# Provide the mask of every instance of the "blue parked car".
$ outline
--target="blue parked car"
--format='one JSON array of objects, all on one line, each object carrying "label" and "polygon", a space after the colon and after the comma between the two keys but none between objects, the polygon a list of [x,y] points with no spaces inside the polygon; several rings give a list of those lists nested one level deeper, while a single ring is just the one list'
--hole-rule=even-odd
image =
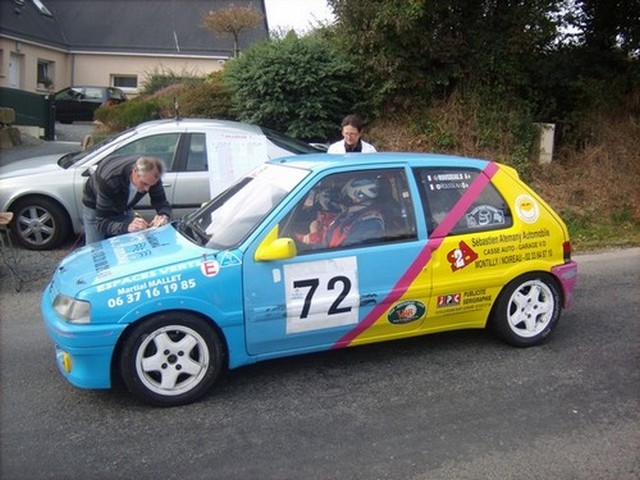
[{"label": "blue parked car", "polygon": [[56,347],[58,367],[67,380],[81,388],[109,388],[118,375],[131,392],[150,405],[171,406],[195,401],[211,388],[222,370],[264,360],[458,329],[490,327],[501,339],[517,347],[535,346],[547,340],[559,320],[561,309],[570,305],[577,272],[565,223],[508,167],[484,160],[423,154],[379,153],[338,155],[316,154],[272,160],[262,165],[195,212],[169,225],[117,237],[76,250],[60,263],[40,302],[47,331]]}]

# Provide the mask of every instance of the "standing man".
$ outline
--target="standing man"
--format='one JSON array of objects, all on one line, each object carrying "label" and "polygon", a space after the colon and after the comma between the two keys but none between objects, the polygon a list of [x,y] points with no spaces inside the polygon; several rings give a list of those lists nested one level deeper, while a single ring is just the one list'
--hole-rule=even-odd
[{"label": "standing man", "polygon": [[352,114],[346,116],[342,122],[342,135],[344,140],[332,144],[328,149],[328,153],[335,154],[354,152],[371,153],[376,151],[375,147],[361,139],[363,131],[362,121],[358,115]]},{"label": "standing man", "polygon": [[[166,224],[171,216],[171,207],[166,198],[161,179],[164,169],[164,164],[159,158],[126,156],[121,158],[103,161],[86,182],[83,191],[83,215],[86,245],[114,236]],[[157,214],[150,223],[134,214],[133,208],[148,192],[151,203]]]}]

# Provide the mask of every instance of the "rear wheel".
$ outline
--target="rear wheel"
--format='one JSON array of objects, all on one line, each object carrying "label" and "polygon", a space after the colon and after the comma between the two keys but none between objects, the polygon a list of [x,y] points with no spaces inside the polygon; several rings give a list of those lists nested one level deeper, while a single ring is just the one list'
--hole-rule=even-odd
[{"label": "rear wheel", "polygon": [[146,403],[159,406],[176,406],[193,402],[211,388],[222,370],[223,348],[217,333],[205,320],[191,314],[182,312],[169,312],[156,315],[135,326],[124,342],[120,359],[120,370],[123,381],[131,392]]},{"label": "rear wheel", "polygon": [[33,250],[48,250],[57,247],[68,237],[71,227],[69,219],[64,209],[57,202],[45,197],[30,197],[18,201],[11,209],[14,213],[12,229],[18,242],[25,248]]},{"label": "rear wheel", "polygon": [[501,293],[497,301],[492,314],[491,325],[496,335],[509,344],[519,347],[525,347],[537,345],[544,342],[549,336],[557,324],[561,309],[561,295],[556,281],[549,275],[541,272],[525,274],[515,279],[507,285]]}]

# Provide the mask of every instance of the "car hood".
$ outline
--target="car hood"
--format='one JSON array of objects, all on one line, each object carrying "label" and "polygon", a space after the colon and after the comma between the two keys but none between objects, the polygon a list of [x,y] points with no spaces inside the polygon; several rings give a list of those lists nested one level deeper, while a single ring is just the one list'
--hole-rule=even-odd
[{"label": "car hood", "polygon": [[57,162],[63,155],[59,154],[48,155],[30,158],[15,161],[7,165],[0,167],[0,178],[4,179],[9,178],[36,174],[62,170],[62,169]]},{"label": "car hood", "polygon": [[210,255],[215,256],[218,251],[197,246],[178,233],[172,225],[167,226],[119,236],[80,248],[62,260],[54,275],[54,282],[60,290],[69,295],[75,295],[86,288],[95,289],[99,292],[132,286],[148,279],[157,278],[200,264]]}]

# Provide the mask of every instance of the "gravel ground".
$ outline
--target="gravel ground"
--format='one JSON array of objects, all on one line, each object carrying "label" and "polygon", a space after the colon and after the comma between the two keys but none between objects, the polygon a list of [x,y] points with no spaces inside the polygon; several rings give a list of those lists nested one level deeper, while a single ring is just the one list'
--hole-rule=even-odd
[{"label": "gravel ground", "polygon": [[[61,249],[50,251],[28,251],[15,246],[13,250],[4,247],[0,249],[0,298],[6,293],[11,292],[18,286],[21,292],[41,292],[44,286],[50,279],[59,262],[74,249],[84,244],[81,237],[76,243],[74,237]],[[11,273],[10,267],[13,267],[19,279],[15,280]]]}]

